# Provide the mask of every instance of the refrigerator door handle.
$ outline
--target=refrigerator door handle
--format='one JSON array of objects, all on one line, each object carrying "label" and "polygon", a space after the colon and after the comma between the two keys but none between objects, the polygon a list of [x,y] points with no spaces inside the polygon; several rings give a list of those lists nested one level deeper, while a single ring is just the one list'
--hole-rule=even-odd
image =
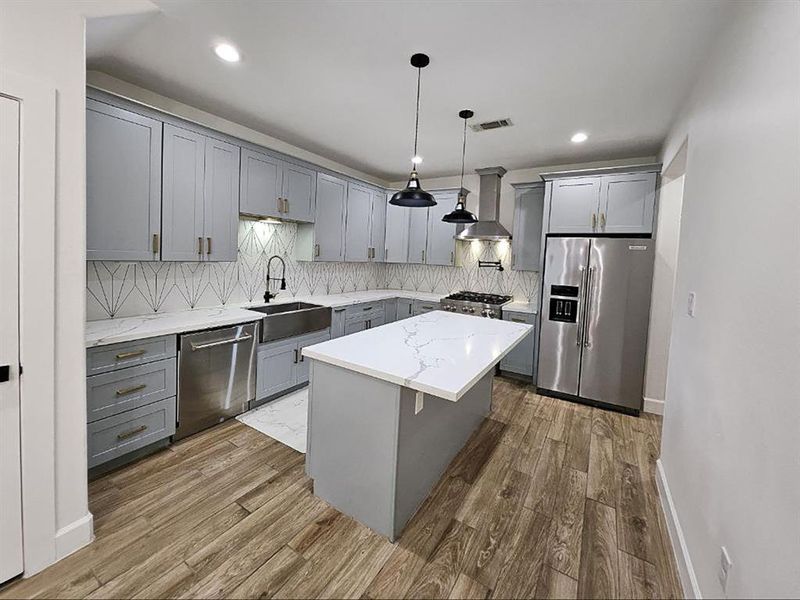
[{"label": "refrigerator door handle", "polygon": [[584,318],[582,327],[583,333],[583,343],[584,347],[590,347],[590,341],[588,338],[588,328],[590,316],[590,306],[592,298],[592,290],[595,268],[590,266],[588,270],[585,298]]},{"label": "refrigerator door handle", "polygon": [[580,279],[578,289],[578,294],[580,310],[577,321],[577,326],[576,345],[580,347],[583,341],[583,317],[586,309],[585,290],[586,268],[583,266],[579,266],[578,269],[580,273]]}]

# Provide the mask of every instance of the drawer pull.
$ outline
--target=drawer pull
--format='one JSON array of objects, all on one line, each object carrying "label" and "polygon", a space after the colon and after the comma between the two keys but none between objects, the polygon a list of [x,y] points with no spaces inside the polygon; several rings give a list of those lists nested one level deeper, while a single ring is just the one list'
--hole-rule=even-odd
[{"label": "drawer pull", "polygon": [[297,364],[298,362],[298,349],[295,348],[294,351],[294,363]]},{"label": "drawer pull", "polygon": [[373,309],[373,307],[371,306],[367,307],[362,308],[363,311],[369,311]]},{"label": "drawer pull", "polygon": [[119,397],[127,395],[143,389],[147,387],[143,382],[142,384],[135,385],[127,388],[117,390],[115,395]]},{"label": "drawer pull", "polygon": [[142,425],[127,432],[116,435],[118,440],[123,440],[127,439],[147,430],[148,427],[146,425]]},{"label": "drawer pull", "polygon": [[517,318],[513,318],[512,316],[511,321],[521,323],[526,323],[525,319]]},{"label": "drawer pull", "polygon": [[119,353],[115,355],[116,360],[121,360],[131,358],[142,355],[146,353],[146,349],[138,349],[138,350],[126,352]]}]

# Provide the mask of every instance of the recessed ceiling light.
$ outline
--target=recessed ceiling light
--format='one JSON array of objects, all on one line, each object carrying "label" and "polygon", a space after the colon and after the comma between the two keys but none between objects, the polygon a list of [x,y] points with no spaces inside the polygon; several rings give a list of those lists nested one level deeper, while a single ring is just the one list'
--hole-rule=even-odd
[{"label": "recessed ceiling light", "polygon": [[416,155],[411,159],[413,164],[417,165],[422,163],[423,160],[421,156],[417,155]]},{"label": "recessed ceiling light", "polygon": [[571,137],[571,141],[574,143],[580,143],[584,142],[588,139],[588,135],[586,133],[582,132],[577,132]]},{"label": "recessed ceiling light", "polygon": [[232,45],[227,43],[220,43],[215,45],[214,50],[215,54],[221,59],[227,62],[238,62],[240,59],[239,51]]}]

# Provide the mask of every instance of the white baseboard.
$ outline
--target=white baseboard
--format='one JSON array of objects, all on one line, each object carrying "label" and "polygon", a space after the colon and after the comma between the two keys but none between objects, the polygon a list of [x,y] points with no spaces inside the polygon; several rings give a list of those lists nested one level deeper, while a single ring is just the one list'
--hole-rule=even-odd
[{"label": "white baseboard", "polygon": [[664,401],[662,400],[655,399],[644,397],[644,401],[643,408],[644,412],[660,415],[664,415]]},{"label": "white baseboard", "polygon": [[90,543],[94,539],[93,528],[93,514],[87,513],[86,515],[63,528],[59,529],[56,533],[56,560],[60,560],[65,557]]},{"label": "white baseboard", "polygon": [[657,482],[661,504],[669,532],[672,547],[678,569],[684,596],[686,598],[702,599],[701,593],[678,517],[672,500],[662,462],[659,458],[657,464]]}]

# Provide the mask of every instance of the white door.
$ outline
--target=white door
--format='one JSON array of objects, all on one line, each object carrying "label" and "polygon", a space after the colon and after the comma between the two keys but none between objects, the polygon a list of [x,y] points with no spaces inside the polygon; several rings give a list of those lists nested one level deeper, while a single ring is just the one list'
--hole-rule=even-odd
[{"label": "white door", "polygon": [[18,375],[19,354],[18,303],[18,210],[19,160],[19,105],[17,101],[0,96],[0,216],[0,306],[0,583],[23,572],[22,541],[20,436],[20,403]]}]

